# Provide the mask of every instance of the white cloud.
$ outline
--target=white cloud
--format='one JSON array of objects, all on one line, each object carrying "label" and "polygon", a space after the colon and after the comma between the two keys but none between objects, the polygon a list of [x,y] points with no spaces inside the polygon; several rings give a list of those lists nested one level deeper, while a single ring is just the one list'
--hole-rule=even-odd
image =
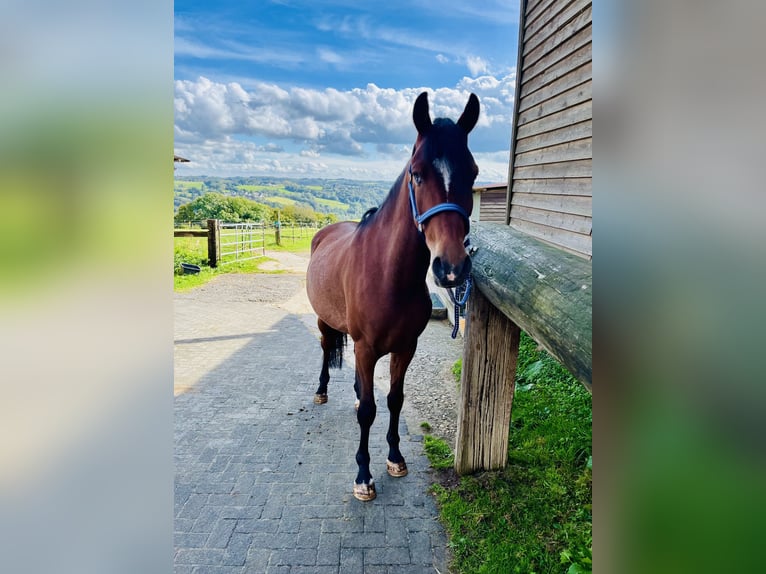
[{"label": "white cloud", "polygon": [[344,58],[336,52],[327,48],[320,48],[316,51],[321,61],[336,65],[344,62]]},{"label": "white cloud", "polygon": [[466,59],[466,64],[470,71],[471,75],[476,76],[482,73],[488,73],[489,71],[488,63],[482,58],[478,56],[468,56]]},{"label": "white cloud", "polygon": [[436,55],[436,59],[439,63],[444,64],[448,63],[450,61],[448,57],[443,54],[440,53]]},{"label": "white cloud", "polygon": [[[389,179],[398,175],[411,149],[416,135],[412,120],[412,107],[416,96],[426,88],[383,89],[374,84],[345,91],[283,86],[254,81],[246,89],[238,82],[223,83],[201,77],[193,81],[180,80],[175,82],[175,126],[176,152],[194,161],[184,168],[187,173],[227,175],[261,173]],[[443,87],[428,91],[432,117],[448,117],[456,120],[462,112],[470,92],[479,95],[482,108],[479,123],[470,140],[473,152],[506,151],[509,138],[514,82],[514,73],[501,77],[486,74],[476,77],[464,77],[454,88]],[[489,157],[481,167],[482,181],[496,181],[507,167],[498,167],[496,158]],[[316,173],[324,168],[333,172]]]}]

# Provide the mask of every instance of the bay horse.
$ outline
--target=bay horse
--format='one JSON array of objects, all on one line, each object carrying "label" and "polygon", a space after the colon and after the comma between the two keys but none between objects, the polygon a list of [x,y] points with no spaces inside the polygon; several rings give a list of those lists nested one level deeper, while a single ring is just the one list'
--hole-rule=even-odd
[{"label": "bay horse", "polygon": [[360,429],[360,440],[356,458],[358,472],[353,487],[353,497],[366,502],[377,497],[368,450],[369,431],[376,415],[373,387],[374,367],[380,358],[390,353],[390,390],[386,400],[390,416],[387,438],[389,452],[386,464],[388,473],[394,477],[406,476],[407,466],[399,448],[399,419],[404,397],[403,384],[405,373],[415,353],[418,339],[429,321],[432,304],[426,282],[426,275],[430,264],[436,283],[444,287],[453,287],[462,283],[470,274],[471,264],[464,243],[469,230],[469,217],[473,208],[472,187],[479,170],[467,145],[467,137],[478,121],[480,105],[476,95],[472,93],[457,123],[443,117],[431,121],[427,93],[423,91],[415,101],[412,114],[417,136],[411,157],[381,205],[367,212],[360,222],[340,222],[321,229],[313,238],[307,276],[307,294],[318,319],[323,359],[314,403],[326,403],[330,368],[340,368],[347,334],[353,339],[356,368],[354,388],[357,396],[357,418]]}]

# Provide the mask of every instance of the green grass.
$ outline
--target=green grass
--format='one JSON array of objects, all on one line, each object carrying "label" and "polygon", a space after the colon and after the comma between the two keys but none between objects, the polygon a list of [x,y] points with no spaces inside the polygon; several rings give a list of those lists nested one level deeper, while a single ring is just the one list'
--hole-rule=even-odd
[{"label": "green grass", "polygon": [[451,451],[449,445],[442,439],[428,435],[424,435],[424,450],[430,462],[432,467],[438,470],[445,470],[453,467],[454,463],[454,456]]},{"label": "green grass", "polygon": [[455,378],[455,381],[459,384],[461,379],[462,369],[462,356],[454,363],[451,369],[452,374]]},{"label": "green grass", "polygon": [[[591,571],[592,549],[591,425],[592,421],[591,395],[570,374],[545,352],[538,350],[535,342],[523,332],[517,368],[517,378],[509,445],[508,466],[503,470],[462,477],[454,488],[437,484],[432,487],[440,506],[441,518],[448,532],[454,560],[453,569],[459,573],[550,573],[573,574]],[[425,447],[429,458],[435,457],[437,469],[449,459],[443,450],[445,443],[438,448],[432,444]]]}]

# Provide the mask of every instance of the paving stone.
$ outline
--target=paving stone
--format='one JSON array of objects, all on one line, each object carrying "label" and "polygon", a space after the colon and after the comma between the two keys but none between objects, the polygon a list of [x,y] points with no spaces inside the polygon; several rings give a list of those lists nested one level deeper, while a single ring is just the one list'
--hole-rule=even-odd
[{"label": "paving stone", "polygon": [[206,544],[207,547],[226,548],[236,525],[236,520],[232,519],[220,519],[213,527]]},{"label": "paving stone", "polygon": [[175,295],[175,378],[185,390],[175,397],[175,569],[177,573],[360,574],[435,572],[433,565],[446,574],[446,539],[432,497],[426,493],[429,485],[428,463],[422,453],[422,435],[410,435],[403,418],[400,427],[401,447],[411,473],[397,480],[386,473],[388,415],[385,392],[376,389],[378,415],[370,434],[371,469],[379,490],[376,501],[359,503],[351,494],[359,429],[354,410],[352,345],[347,349],[345,369],[332,371],[327,405],[312,403],[322,359],[314,316],[290,314],[279,304],[304,288],[302,276],[221,276],[203,287]]},{"label": "paving stone", "polygon": [[340,555],[340,560],[339,571],[345,574],[364,574],[364,550],[360,548],[341,548]]},{"label": "paving stone", "polygon": [[364,561],[365,567],[372,564],[391,565],[402,565],[411,563],[410,556],[410,550],[406,547],[386,547],[376,546],[364,549]]}]

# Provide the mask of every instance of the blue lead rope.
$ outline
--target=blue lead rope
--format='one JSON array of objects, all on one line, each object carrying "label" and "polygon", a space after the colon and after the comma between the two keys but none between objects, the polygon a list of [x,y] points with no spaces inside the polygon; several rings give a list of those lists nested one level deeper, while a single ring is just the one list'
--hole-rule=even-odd
[{"label": "blue lead rope", "polygon": [[454,306],[454,326],[451,335],[451,339],[456,339],[459,327],[460,308],[466,305],[469,298],[472,286],[472,280],[469,274],[462,287],[466,289],[458,301],[453,292],[458,289],[446,289],[449,297]]}]

